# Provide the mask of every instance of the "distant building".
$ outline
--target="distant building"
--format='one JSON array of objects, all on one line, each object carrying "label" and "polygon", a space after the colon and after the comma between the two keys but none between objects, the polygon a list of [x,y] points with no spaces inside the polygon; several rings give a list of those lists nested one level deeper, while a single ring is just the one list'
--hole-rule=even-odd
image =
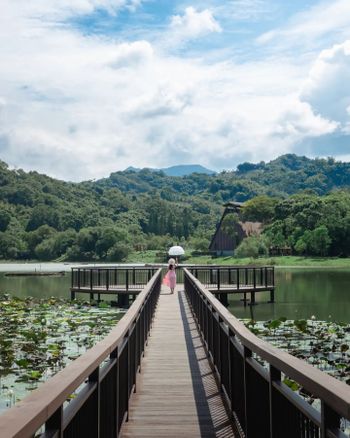
[{"label": "distant building", "polygon": [[216,253],[218,255],[232,255],[234,251],[244,238],[253,235],[259,235],[262,230],[262,224],[259,222],[243,222],[239,220],[236,224],[234,232],[230,235],[223,230],[223,221],[226,215],[232,213],[236,213],[240,219],[243,203],[235,202],[229,202],[224,204],[225,209],[214,235],[209,246],[209,250]]}]

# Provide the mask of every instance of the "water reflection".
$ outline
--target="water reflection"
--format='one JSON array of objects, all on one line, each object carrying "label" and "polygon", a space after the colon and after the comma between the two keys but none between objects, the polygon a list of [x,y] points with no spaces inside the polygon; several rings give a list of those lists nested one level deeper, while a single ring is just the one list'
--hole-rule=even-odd
[{"label": "water reflection", "polygon": [[276,302],[273,304],[268,303],[269,297],[269,293],[260,293],[256,295],[259,304],[252,309],[248,305],[245,309],[238,297],[230,297],[229,303],[230,303],[229,309],[236,316],[242,318],[251,318],[252,315],[257,320],[264,320],[284,316],[290,319],[310,318],[314,314],[316,319],[350,323],[350,269],[297,269],[276,269],[276,292],[275,294]]}]

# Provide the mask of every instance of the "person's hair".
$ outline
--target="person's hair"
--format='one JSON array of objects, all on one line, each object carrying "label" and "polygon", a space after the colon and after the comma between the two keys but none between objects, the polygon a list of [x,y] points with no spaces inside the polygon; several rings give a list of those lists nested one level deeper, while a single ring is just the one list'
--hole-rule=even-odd
[{"label": "person's hair", "polygon": [[175,269],[174,268],[174,265],[173,264],[169,264],[169,265],[168,269],[171,270]]}]

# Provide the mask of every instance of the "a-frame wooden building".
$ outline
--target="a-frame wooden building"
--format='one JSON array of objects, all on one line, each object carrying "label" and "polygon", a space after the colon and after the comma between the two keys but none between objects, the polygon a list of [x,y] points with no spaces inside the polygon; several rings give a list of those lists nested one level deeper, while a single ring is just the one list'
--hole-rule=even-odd
[{"label": "a-frame wooden building", "polygon": [[255,234],[257,235],[261,233],[262,229],[262,224],[259,222],[243,222],[239,220],[235,227],[235,232],[230,235],[224,232],[222,225],[224,219],[227,214],[234,213],[240,218],[243,205],[243,203],[235,202],[228,202],[224,204],[225,209],[209,246],[209,250],[216,253],[218,255],[232,255],[234,251],[244,238]]}]

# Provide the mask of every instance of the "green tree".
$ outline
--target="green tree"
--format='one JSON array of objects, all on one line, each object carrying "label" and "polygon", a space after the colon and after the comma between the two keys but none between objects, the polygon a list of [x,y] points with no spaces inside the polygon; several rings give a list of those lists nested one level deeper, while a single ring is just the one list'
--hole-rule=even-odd
[{"label": "green tree", "polygon": [[132,249],[131,246],[126,243],[122,242],[117,242],[119,243],[116,243],[108,250],[107,255],[107,260],[111,261],[120,262],[125,261]]},{"label": "green tree", "polygon": [[265,195],[260,195],[249,200],[244,203],[243,210],[243,218],[245,221],[249,221],[267,223],[273,219],[275,211],[275,207],[278,202],[278,200]]},{"label": "green tree", "polygon": [[235,256],[239,258],[249,257],[256,258],[260,256],[268,256],[268,241],[266,236],[251,236],[244,239],[236,249],[235,252]]},{"label": "green tree", "polygon": [[9,212],[5,210],[1,209],[3,210],[0,210],[0,231],[6,231],[11,219],[11,216]]}]

